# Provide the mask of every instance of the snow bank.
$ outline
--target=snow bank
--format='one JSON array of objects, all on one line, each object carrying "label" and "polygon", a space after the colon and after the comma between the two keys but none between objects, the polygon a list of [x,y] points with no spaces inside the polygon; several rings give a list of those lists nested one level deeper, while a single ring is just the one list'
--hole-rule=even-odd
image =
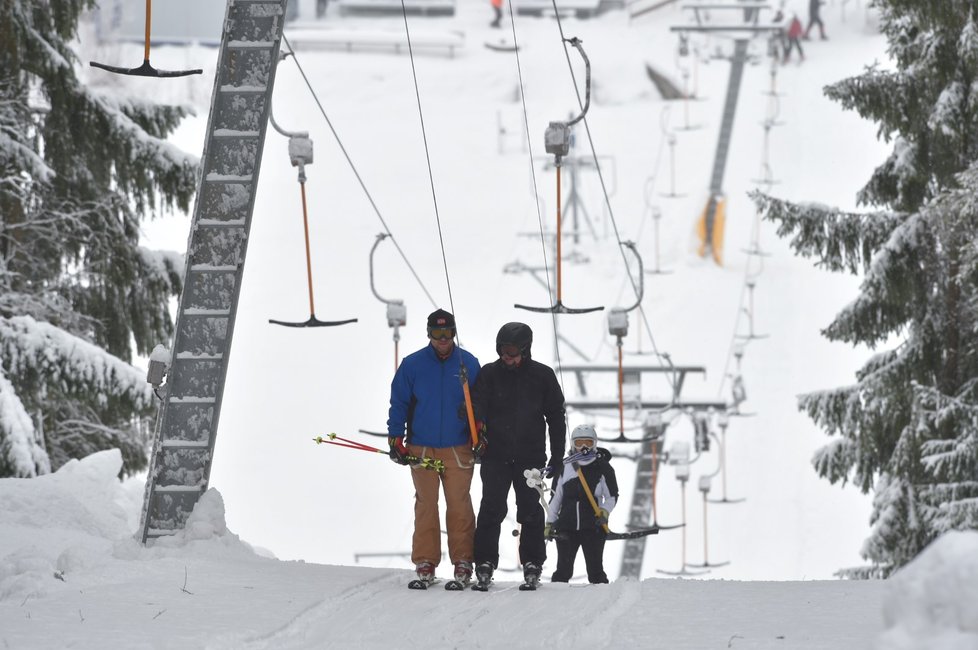
[{"label": "snow bank", "polygon": [[106,560],[114,541],[131,535],[130,519],[125,508],[125,492],[118,478],[123,463],[120,451],[113,449],[92,454],[84,459],[70,461],[53,474],[32,478],[16,478],[0,479],[0,531],[0,600],[44,594],[53,583],[52,578],[63,580],[65,573],[81,567],[97,566]]},{"label": "snow bank", "polygon": [[152,542],[147,552],[156,556],[164,556],[173,555],[176,550],[181,555],[191,554],[206,557],[225,557],[230,553],[236,555],[253,556],[257,555],[250,545],[228,530],[226,522],[224,499],[216,489],[211,488],[206,491],[197,502],[183,529],[171,536],[159,538]]},{"label": "snow bank", "polygon": [[876,647],[880,650],[907,650],[923,648],[934,650],[978,650],[978,531],[952,531],[943,535],[932,543],[911,563],[894,575],[889,581],[883,609],[886,631],[879,636]]},{"label": "snow bank", "polygon": [[227,529],[223,498],[216,490],[210,489],[201,497],[184,530],[172,537],[163,538],[144,548],[135,538],[142,501],[144,482],[135,478],[121,483],[118,477],[123,461],[118,449],[97,452],[81,460],[72,460],[55,473],[35,478],[0,478],[0,602],[43,596],[53,588],[66,583],[73,573],[86,569],[97,569],[115,561],[150,560],[179,555],[183,557],[256,557],[255,551]]}]

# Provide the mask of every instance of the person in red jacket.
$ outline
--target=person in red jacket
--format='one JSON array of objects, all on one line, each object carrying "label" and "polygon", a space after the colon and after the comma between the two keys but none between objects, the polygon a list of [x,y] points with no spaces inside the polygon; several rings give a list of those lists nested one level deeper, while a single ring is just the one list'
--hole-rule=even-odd
[{"label": "person in red jacket", "polygon": [[500,28],[501,26],[502,12],[503,0],[490,0],[495,13],[495,19],[489,24],[494,28]]},{"label": "person in red jacket", "polygon": [[786,43],[783,61],[785,64],[789,61],[791,52],[793,48],[797,48],[800,61],[804,61],[804,54],[800,42],[800,38],[803,32],[801,23],[796,13],[792,17],[786,36]]}]

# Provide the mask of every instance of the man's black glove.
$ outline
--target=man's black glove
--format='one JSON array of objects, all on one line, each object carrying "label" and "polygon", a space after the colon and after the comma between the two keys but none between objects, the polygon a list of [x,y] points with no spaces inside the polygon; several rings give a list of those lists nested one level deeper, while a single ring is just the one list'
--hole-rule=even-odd
[{"label": "man's black glove", "polygon": [[479,462],[485,453],[488,445],[487,428],[484,422],[477,422],[476,425],[478,439],[476,444],[473,448],[473,452],[477,462]]},{"label": "man's black glove", "polygon": [[559,477],[561,475],[563,468],[563,464],[562,459],[551,457],[545,470],[545,478]]},{"label": "man's black glove", "polygon": [[388,440],[390,449],[389,452],[389,456],[392,461],[400,465],[408,465],[410,461],[407,459],[408,453],[402,437],[389,437]]}]

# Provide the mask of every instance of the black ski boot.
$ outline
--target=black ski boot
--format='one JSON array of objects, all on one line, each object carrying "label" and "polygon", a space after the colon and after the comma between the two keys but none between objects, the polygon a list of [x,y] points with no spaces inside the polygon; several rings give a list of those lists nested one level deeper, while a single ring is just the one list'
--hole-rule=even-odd
[{"label": "black ski boot", "polygon": [[524,582],[519,586],[519,590],[523,591],[536,590],[539,584],[542,568],[538,565],[532,562],[528,562],[523,565],[524,575]]},{"label": "black ski boot", "polygon": [[472,585],[472,589],[478,591],[488,591],[490,583],[491,585],[494,568],[492,564],[488,562],[482,562],[476,566],[475,571],[476,582]]}]

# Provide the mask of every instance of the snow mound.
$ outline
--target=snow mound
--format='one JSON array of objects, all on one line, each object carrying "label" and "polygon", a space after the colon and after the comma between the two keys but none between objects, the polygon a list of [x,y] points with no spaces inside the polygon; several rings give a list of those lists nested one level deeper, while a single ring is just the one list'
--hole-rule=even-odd
[{"label": "snow mound", "polygon": [[0,493],[3,497],[4,506],[0,511],[0,528],[24,526],[40,529],[64,529],[110,540],[131,534],[118,477],[123,462],[120,450],[112,449],[93,454],[82,460],[71,460],[53,474],[27,479],[0,479]]},{"label": "snow mound", "polygon": [[[195,555],[203,557],[222,557],[231,554],[241,556],[258,556],[254,549],[235,534],[228,530],[223,497],[216,489],[210,488],[201,496],[183,528],[172,535],[154,540],[146,551],[152,556],[185,555]],[[121,558],[127,554],[126,548],[138,544],[134,543],[117,545],[116,556]],[[143,549],[137,549],[137,554]]]},{"label": "snow mound", "polygon": [[877,641],[877,650],[908,650],[922,648],[939,648],[943,650],[978,650],[978,531],[952,531],[943,535],[928,546],[915,560],[898,572],[888,582],[888,588],[884,600],[883,613],[886,630]]},{"label": "snow mound", "polygon": [[124,504],[124,492],[118,477],[123,462],[120,450],[113,449],[92,454],[84,459],[70,461],[55,473],[34,478],[16,478],[0,479],[0,531],[0,600],[44,595],[56,580],[64,580],[65,572],[103,564],[114,541],[131,536],[132,530]]}]

